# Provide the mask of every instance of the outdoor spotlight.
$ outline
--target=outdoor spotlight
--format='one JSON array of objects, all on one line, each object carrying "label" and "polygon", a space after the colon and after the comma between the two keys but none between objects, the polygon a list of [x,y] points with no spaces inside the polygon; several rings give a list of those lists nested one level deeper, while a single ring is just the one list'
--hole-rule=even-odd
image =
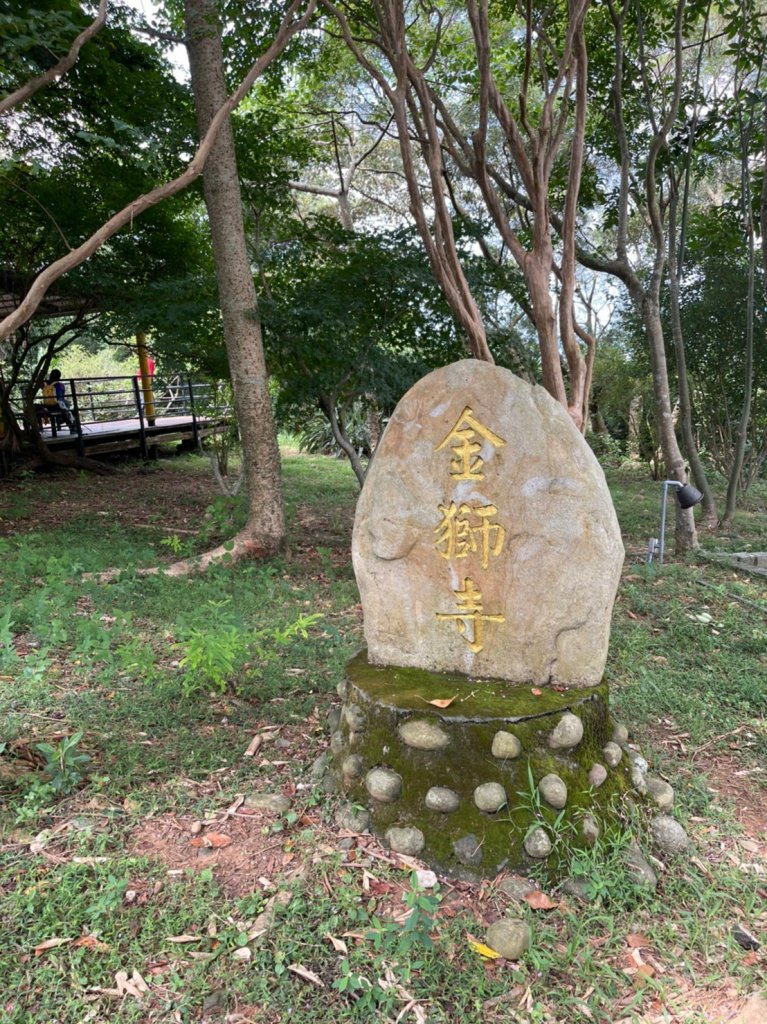
[{"label": "outdoor spotlight", "polygon": [[664,480],[663,485],[660,534],[659,538],[650,538],[646,562],[651,563],[657,553],[659,563],[663,563],[665,544],[665,532],[668,488],[673,486],[679,506],[683,509],[692,508],[702,500],[703,494],[690,484],[684,484],[674,480]]}]

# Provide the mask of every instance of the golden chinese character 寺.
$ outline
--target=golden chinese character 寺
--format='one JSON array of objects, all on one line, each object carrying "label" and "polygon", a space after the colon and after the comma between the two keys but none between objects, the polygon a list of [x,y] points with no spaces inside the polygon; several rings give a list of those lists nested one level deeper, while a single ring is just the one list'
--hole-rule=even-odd
[{"label": "golden chinese character \u5bfa", "polygon": [[497,448],[504,446],[506,442],[476,419],[471,408],[467,405],[461,413],[453,428],[435,450],[439,451],[448,446],[452,447],[454,455],[451,464],[450,475],[456,479],[475,480],[484,480],[483,470],[484,460],[478,456],[483,444],[474,438],[480,437]]},{"label": "golden chinese character \u5bfa", "polygon": [[495,505],[474,506],[464,503],[458,506],[453,502],[446,506],[440,504],[439,509],[443,519],[435,530],[436,537],[435,546],[439,553],[446,559],[467,557],[471,553],[479,551],[481,555],[482,567],[487,569],[490,556],[497,556],[501,551],[505,540],[506,532],[502,525],[491,520],[498,510]]},{"label": "golden chinese character \u5bfa", "polygon": [[482,596],[472,579],[467,577],[463,582],[463,589],[459,589],[454,592],[458,609],[457,613],[435,613],[439,621],[454,620],[459,633],[473,653],[479,653],[484,647],[484,622],[504,623],[506,618],[501,614],[483,614]]}]

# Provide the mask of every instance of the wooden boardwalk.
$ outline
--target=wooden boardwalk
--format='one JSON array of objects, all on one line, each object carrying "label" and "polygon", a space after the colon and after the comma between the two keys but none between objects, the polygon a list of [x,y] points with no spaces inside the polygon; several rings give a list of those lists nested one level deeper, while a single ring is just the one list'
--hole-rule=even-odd
[{"label": "wooden boardwalk", "polygon": [[55,450],[78,450],[88,454],[94,454],[139,448],[144,451],[157,445],[180,441],[195,447],[201,439],[219,428],[224,421],[221,417],[213,418],[186,416],[158,416],[152,424],[133,418],[81,424],[80,433],[70,433],[65,425],[58,427],[54,438],[50,427],[45,428],[42,436],[48,446]]}]

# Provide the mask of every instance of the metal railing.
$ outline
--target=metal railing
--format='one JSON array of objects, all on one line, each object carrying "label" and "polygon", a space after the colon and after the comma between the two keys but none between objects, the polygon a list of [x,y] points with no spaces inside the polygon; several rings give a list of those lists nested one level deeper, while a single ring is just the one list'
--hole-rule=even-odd
[{"label": "metal railing", "polygon": [[[80,453],[84,450],[83,436],[89,433],[89,427],[99,424],[114,424],[116,429],[125,428],[130,421],[135,421],[139,431],[142,451],[145,456],[148,450],[147,431],[161,420],[180,418],[189,419],[195,444],[199,447],[199,428],[202,421],[231,419],[232,409],[227,390],[220,382],[194,379],[185,373],[166,377],[153,374],[147,391],[140,376],[112,376],[84,378],[61,378],[65,391],[65,400],[72,415]],[[50,436],[57,437],[63,422],[61,415],[46,409],[42,394],[40,390],[34,395],[33,403],[42,431],[50,430]],[[29,392],[30,384],[26,382],[16,386],[11,403],[20,421],[24,422],[27,417],[25,400]],[[43,426],[47,412],[49,423]],[[31,426],[25,422],[25,430]]]}]

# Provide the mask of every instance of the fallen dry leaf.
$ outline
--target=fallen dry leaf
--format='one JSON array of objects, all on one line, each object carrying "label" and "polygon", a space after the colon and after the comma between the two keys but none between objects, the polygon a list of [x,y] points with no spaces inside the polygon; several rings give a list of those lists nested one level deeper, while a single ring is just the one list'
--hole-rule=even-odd
[{"label": "fallen dry leaf", "polygon": [[449,707],[455,700],[459,694],[457,694],[452,697],[448,699],[435,699],[426,702],[429,704],[442,709]]},{"label": "fallen dry leaf", "polygon": [[634,949],[647,948],[651,947],[651,943],[647,937],[640,933],[632,933],[627,936],[627,941],[629,946]]},{"label": "fallen dry leaf", "polygon": [[335,951],[340,952],[346,955],[348,952],[348,945],[341,939],[337,938],[329,933],[326,933],[325,936],[331,943]]},{"label": "fallen dry leaf", "polygon": [[52,938],[37,945],[34,949],[35,956],[40,956],[50,950],[66,944],[72,943],[74,940],[71,938]]},{"label": "fallen dry leaf", "polygon": [[73,948],[88,948],[100,951],[107,951],[110,947],[105,943],[97,939],[95,935],[84,935],[77,939],[73,944]]},{"label": "fallen dry leaf", "polygon": [[228,836],[223,834],[214,832],[200,837],[193,838],[190,842],[191,847],[201,847],[218,849],[226,847],[232,843],[232,839]]},{"label": "fallen dry leaf", "polygon": [[524,901],[528,903],[534,910],[549,910],[558,908],[559,904],[553,900],[544,892],[538,890],[524,895]]},{"label": "fallen dry leaf", "polygon": [[298,964],[290,964],[287,969],[303,979],[319,987],[324,988],[324,982],[320,979],[318,975],[302,965]]},{"label": "fallen dry leaf", "polygon": [[149,987],[146,982],[138,971],[134,969],[129,979],[127,971],[120,971],[115,974],[115,984],[120,995],[130,995],[140,1000],[143,995],[149,992]]},{"label": "fallen dry leaf", "polygon": [[484,959],[489,960],[494,960],[501,957],[500,953],[476,939],[467,933],[468,944],[470,948]]},{"label": "fallen dry leaf", "polygon": [[542,690],[538,688],[532,688],[530,692],[533,696],[538,696],[542,695]]},{"label": "fallen dry leaf", "polygon": [[166,941],[177,944],[193,943],[201,941],[202,937],[188,934],[181,934],[183,935],[167,937]]}]

